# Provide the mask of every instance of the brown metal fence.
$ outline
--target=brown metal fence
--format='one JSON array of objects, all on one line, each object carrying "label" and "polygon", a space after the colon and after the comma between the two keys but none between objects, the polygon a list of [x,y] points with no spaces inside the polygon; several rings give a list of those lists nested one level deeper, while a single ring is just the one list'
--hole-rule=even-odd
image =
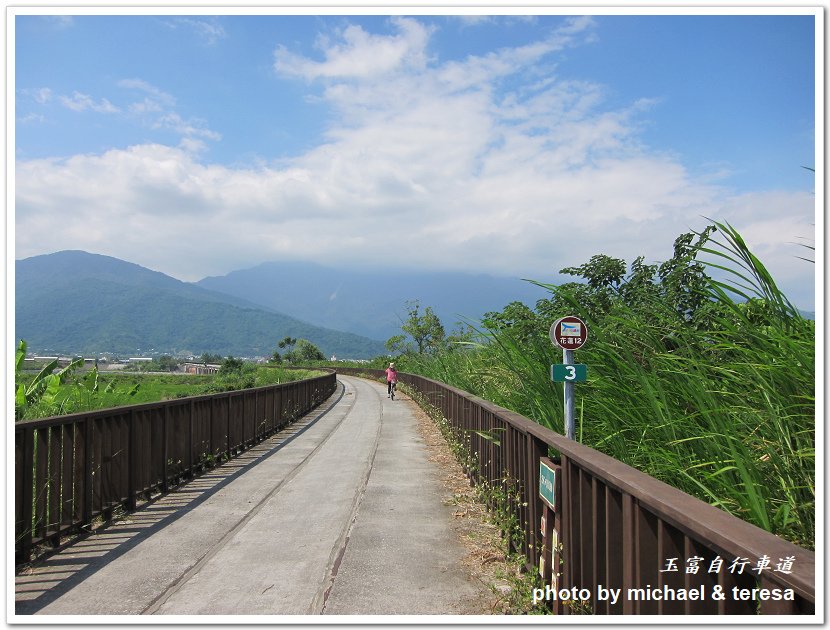
[{"label": "brown metal fence", "polygon": [[332,372],[323,376],[283,384],[148,404],[134,405],[15,423],[15,554],[17,563],[28,562],[34,545],[49,542],[56,543],[61,536],[89,524],[97,517],[109,518],[116,507],[135,509],[137,498],[156,492],[167,492],[170,487],[214,461],[230,458],[264,439],[317,406],[336,390],[336,375]]},{"label": "brown metal fence", "polygon": [[[399,373],[399,380],[416,391],[441,412],[477,463],[468,472],[472,483],[515,484],[518,492],[511,505],[524,529],[523,549],[529,570],[540,570],[546,584],[557,590],[585,589],[590,595],[590,611],[599,614],[815,614],[815,554],[722,511],[595,450],[568,439],[524,417],[448,385],[416,375]],[[543,459],[558,472],[556,511],[539,497],[539,462]],[[578,610],[558,598],[551,604],[557,613],[572,614]],[[620,589],[617,601],[598,599],[599,588]],[[383,371],[338,368],[338,372],[383,377]],[[793,601],[776,598],[776,590],[784,598],[792,588]],[[498,444],[480,433],[498,435]]]}]

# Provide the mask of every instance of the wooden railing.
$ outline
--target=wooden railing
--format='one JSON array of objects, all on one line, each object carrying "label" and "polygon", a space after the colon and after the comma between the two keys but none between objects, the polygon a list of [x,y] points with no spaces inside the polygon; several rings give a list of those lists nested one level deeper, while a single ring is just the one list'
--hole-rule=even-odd
[{"label": "wooden railing", "polygon": [[[688,495],[621,462],[548,429],[527,418],[441,382],[411,374],[399,373],[399,380],[440,411],[475,462],[466,470],[473,483],[511,486],[516,490],[511,506],[523,528],[522,549],[529,570],[540,570],[545,584],[544,598],[556,613],[590,612],[597,614],[813,614],[815,610],[815,554]],[[556,473],[554,510],[539,495],[540,464],[543,460]],[[384,378],[383,370],[337,369],[340,373]],[[564,600],[558,596],[563,589],[582,598]],[[616,600],[598,596],[618,592]]]},{"label": "wooden railing", "polygon": [[283,384],[141,405],[135,405],[15,423],[15,554],[17,563],[29,562],[34,545],[58,542],[61,536],[89,525],[97,517],[109,518],[116,508],[135,509],[137,500],[156,492],[167,492],[170,487],[216,461],[230,458],[259,442],[317,406],[336,390],[335,372],[322,376]]}]

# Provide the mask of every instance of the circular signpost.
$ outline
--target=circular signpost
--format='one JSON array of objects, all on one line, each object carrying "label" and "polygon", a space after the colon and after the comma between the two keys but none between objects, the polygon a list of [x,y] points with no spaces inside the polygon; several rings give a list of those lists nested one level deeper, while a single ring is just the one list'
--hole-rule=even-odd
[{"label": "circular signpost", "polygon": [[588,334],[588,330],[586,325],[580,318],[573,316],[567,316],[559,319],[550,327],[550,337],[553,343],[564,350],[575,350],[581,348],[587,340]]}]

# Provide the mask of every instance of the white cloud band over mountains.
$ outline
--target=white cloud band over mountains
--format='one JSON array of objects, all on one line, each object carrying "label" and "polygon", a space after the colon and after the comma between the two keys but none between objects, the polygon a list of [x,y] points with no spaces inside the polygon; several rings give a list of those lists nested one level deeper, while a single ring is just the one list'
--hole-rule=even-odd
[{"label": "white cloud band over mountains", "polygon": [[[392,34],[374,34],[353,23],[318,39],[315,59],[275,44],[273,61],[274,79],[305,82],[310,98],[323,99],[332,112],[325,134],[316,147],[290,158],[245,165],[210,163],[208,146],[223,137],[205,124],[183,120],[174,110],[176,98],[133,76],[120,82],[145,98],[133,113],[146,115],[154,104],[157,124],[182,135],[177,147],[152,142],[97,153],[16,161],[16,258],[69,248],[113,255],[189,281],[270,260],[311,259],[325,264],[465,270],[549,280],[563,267],[581,264],[600,252],[630,260],[644,254],[649,262],[670,257],[675,236],[707,225],[704,216],[733,223],[798,304],[812,304],[812,266],[796,257],[810,254],[793,243],[815,235],[815,197],[808,191],[732,191],[711,178],[693,177],[680,156],[644,144],[640,131],[656,101],[644,98],[619,109],[606,106],[604,85],[557,75],[556,53],[589,42],[594,35],[590,18],[569,19],[546,39],[459,60],[441,61],[430,49],[431,28],[415,19],[396,17]],[[71,103],[105,113],[111,101],[75,94]]]}]

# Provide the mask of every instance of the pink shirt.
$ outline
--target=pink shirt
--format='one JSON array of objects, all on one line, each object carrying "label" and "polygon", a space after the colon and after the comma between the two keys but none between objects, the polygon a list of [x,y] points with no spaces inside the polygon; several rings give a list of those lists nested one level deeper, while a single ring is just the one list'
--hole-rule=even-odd
[{"label": "pink shirt", "polygon": [[387,378],[387,382],[397,382],[397,371],[393,368],[387,368],[386,371]]}]

